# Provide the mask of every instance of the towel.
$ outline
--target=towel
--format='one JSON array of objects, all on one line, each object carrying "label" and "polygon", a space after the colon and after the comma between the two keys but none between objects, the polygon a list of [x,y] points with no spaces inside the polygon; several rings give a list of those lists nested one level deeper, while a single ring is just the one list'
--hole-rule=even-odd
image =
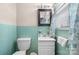
[{"label": "towel", "polygon": [[63,47],[65,47],[68,40],[69,39],[63,38],[65,37],[58,36],[57,42]]}]

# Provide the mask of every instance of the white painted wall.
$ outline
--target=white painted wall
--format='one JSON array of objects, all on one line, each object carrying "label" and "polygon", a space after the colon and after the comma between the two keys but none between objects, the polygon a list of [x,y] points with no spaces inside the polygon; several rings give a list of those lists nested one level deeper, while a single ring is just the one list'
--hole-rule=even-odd
[{"label": "white painted wall", "polygon": [[30,4],[27,3],[23,3],[21,4],[17,4],[17,25],[20,26],[37,26],[37,5],[33,4],[28,3]]},{"label": "white painted wall", "polygon": [[16,4],[12,3],[0,3],[0,24],[5,24],[16,25]]},{"label": "white painted wall", "polygon": [[[67,5],[64,9],[62,6],[62,10],[59,12],[58,11],[60,10],[56,11],[58,12],[58,14],[54,16],[56,16],[56,24],[57,28],[65,27],[69,26],[69,14],[68,7]],[[64,4],[64,6],[65,6],[65,5]],[[60,9],[61,9],[61,8],[60,7]]]}]

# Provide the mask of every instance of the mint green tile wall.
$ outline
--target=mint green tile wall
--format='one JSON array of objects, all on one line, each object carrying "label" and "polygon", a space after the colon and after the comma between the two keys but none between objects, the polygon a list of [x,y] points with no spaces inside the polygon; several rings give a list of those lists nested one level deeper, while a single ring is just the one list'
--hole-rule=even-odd
[{"label": "mint green tile wall", "polygon": [[39,26],[38,29],[38,31],[41,31],[41,33],[46,34],[50,31],[50,27],[48,26]]},{"label": "mint green tile wall", "polygon": [[69,30],[64,30],[66,29],[62,30],[64,29],[56,29],[57,36],[61,36],[67,38],[69,38]]},{"label": "mint green tile wall", "polygon": [[14,25],[10,25],[0,24],[0,55],[9,55],[15,52],[16,46],[16,26]]},{"label": "mint green tile wall", "polygon": [[32,38],[31,43],[30,52],[32,52],[33,51],[38,53],[38,32],[39,30],[43,32],[44,33],[48,31],[50,29],[47,27],[40,27],[28,26],[18,26],[17,29],[17,36],[18,38],[23,37],[31,37]]},{"label": "mint green tile wall", "polygon": [[[59,55],[68,55],[69,54],[69,50],[68,45],[64,47],[63,47],[59,44],[57,42],[56,46],[57,48],[56,49],[56,53]],[[57,36],[61,36],[67,38],[69,37],[69,31],[68,30],[64,30],[56,29],[56,34]]]}]

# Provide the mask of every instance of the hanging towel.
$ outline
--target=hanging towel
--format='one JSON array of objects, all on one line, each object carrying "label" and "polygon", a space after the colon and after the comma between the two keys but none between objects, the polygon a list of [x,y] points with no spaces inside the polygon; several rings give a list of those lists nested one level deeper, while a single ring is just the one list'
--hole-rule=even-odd
[{"label": "hanging towel", "polygon": [[65,37],[58,36],[57,43],[58,43],[63,47],[65,47],[68,40],[69,39],[63,38]]}]

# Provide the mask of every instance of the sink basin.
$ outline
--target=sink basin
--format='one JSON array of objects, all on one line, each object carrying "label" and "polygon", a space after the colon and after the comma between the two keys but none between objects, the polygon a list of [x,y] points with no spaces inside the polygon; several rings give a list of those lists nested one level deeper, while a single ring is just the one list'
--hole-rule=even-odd
[{"label": "sink basin", "polygon": [[54,38],[46,37],[38,37],[38,40],[51,40],[55,41],[55,39]]}]

